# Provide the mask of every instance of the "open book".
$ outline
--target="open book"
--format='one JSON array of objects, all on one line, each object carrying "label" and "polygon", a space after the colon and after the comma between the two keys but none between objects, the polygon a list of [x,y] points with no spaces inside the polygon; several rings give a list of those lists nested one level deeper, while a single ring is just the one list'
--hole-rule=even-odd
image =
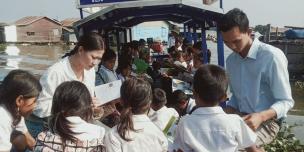
[{"label": "open book", "polygon": [[120,98],[120,89],[122,84],[121,80],[117,80],[112,82],[100,85],[95,87],[95,94],[98,101],[96,104],[96,106],[104,105],[105,104],[116,99]]}]

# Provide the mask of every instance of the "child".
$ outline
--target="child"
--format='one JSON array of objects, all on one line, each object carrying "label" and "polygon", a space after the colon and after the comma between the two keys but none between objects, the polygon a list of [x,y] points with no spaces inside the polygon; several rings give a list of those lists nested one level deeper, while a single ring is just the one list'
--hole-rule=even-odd
[{"label": "child", "polygon": [[183,67],[186,69],[188,65],[187,64],[187,63],[184,58],[183,53],[182,51],[178,51],[176,54],[176,57],[174,63],[175,65]]},{"label": "child", "polygon": [[151,119],[154,123],[157,126],[162,130],[164,130],[167,126],[169,122],[172,117],[179,118],[179,114],[177,112],[174,108],[168,108],[164,105],[167,103],[166,94],[162,89],[156,88],[153,93],[153,98],[151,108],[155,111],[152,117],[150,117]]},{"label": "child", "polygon": [[105,143],[107,152],[120,152],[124,151],[141,152],[143,151],[148,152],[166,152],[168,148],[168,142],[166,138],[160,129],[156,126],[153,123],[148,117],[147,114],[150,107],[151,102],[152,98],[152,94],[151,87],[149,83],[141,79],[136,78],[132,78],[124,82],[121,87],[121,100],[123,105],[123,109],[121,113],[121,121],[118,125],[114,127],[106,134],[105,139]]},{"label": "child", "polygon": [[119,64],[117,69],[116,71],[118,75],[118,78],[123,82],[128,79],[130,78],[130,76],[132,69],[131,64],[125,63],[123,64]]},{"label": "child", "polygon": [[49,130],[39,133],[37,139],[37,143],[34,150],[35,152],[62,151],[101,151],[103,146],[103,140],[105,132],[105,129],[99,126],[88,123],[92,121],[93,119],[92,101],[91,96],[87,88],[83,83],[76,81],[68,81],[62,83],[56,88],[53,99],[53,103],[51,113],[52,115],[49,124]]},{"label": "child", "polygon": [[1,113],[0,122],[0,151],[10,151],[13,145],[14,151],[23,151],[28,148],[31,149],[35,146],[35,140],[30,134],[25,124],[24,117],[29,115],[33,110],[36,104],[36,100],[42,88],[38,80],[31,74],[25,71],[21,70],[13,70],[5,77],[1,85],[0,94],[0,115]]},{"label": "child", "polygon": [[204,65],[199,68],[194,77],[193,89],[194,91],[195,101],[198,108],[193,111],[192,114],[185,116],[180,120],[176,131],[176,137],[174,141],[175,150],[179,149],[185,152],[192,151],[200,151],[207,152],[224,151],[231,152],[238,151],[239,148],[246,148],[255,145],[256,135],[237,114],[226,114],[221,107],[218,106],[220,102],[226,100],[226,92],[228,85],[228,79],[224,69],[214,65]]},{"label": "child", "polygon": [[118,77],[115,71],[114,72],[114,68],[116,60],[116,54],[113,50],[109,49],[107,49],[102,58],[101,62],[98,67],[98,71],[96,73],[96,79],[95,84],[98,85],[105,84],[114,81],[118,80]]},{"label": "child", "polygon": [[195,108],[195,104],[196,105],[194,100],[186,95],[182,90],[176,90],[175,92],[174,90],[172,97],[173,101],[172,103],[175,108],[181,117],[182,116],[186,114],[190,114]]}]

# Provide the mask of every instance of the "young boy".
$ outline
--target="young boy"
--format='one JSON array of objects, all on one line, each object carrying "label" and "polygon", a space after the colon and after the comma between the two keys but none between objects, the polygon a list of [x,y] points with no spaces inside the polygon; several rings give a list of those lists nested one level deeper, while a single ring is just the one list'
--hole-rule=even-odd
[{"label": "young boy", "polygon": [[155,111],[153,115],[150,118],[154,124],[160,128],[162,130],[164,130],[167,126],[169,124],[170,118],[171,120],[173,116],[174,117],[177,119],[180,116],[174,108],[168,108],[164,105],[167,103],[166,94],[164,90],[157,88],[153,90],[153,98],[151,108]]},{"label": "young boy", "polygon": [[180,149],[184,152],[192,151],[211,152],[234,152],[251,146],[255,146],[256,135],[245,123],[239,115],[231,114],[227,114],[218,106],[220,102],[226,100],[226,92],[228,84],[228,79],[224,69],[214,65],[202,65],[197,71],[194,77],[193,90],[197,108],[189,115],[184,116],[179,122],[176,132],[176,136],[174,142],[174,146],[176,150]]},{"label": "young boy", "polygon": [[172,97],[173,101],[173,105],[181,117],[182,116],[186,114],[190,114],[193,109],[194,109],[195,105],[196,105],[194,100],[193,99],[188,97],[182,90],[176,90],[175,92],[174,90]]}]

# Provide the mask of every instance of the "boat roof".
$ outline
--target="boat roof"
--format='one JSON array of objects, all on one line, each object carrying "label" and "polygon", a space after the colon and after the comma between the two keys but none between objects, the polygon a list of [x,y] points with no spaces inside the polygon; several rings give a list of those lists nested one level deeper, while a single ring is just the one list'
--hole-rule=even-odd
[{"label": "boat roof", "polygon": [[117,3],[103,9],[85,18],[74,23],[74,28],[77,32],[81,27],[85,30],[100,29],[110,29],[116,27],[129,28],[143,22],[154,21],[160,21],[162,20],[175,22],[181,24],[185,24],[190,25],[193,27],[200,27],[206,24],[210,27],[216,26],[216,23],[223,14],[223,9],[203,4],[197,0],[146,0],[144,1],[132,1],[125,3]]}]

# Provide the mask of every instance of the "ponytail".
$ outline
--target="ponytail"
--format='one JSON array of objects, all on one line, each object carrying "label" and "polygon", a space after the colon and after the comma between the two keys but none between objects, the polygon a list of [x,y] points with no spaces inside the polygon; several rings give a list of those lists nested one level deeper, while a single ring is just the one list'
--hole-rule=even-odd
[{"label": "ponytail", "polygon": [[122,111],[120,119],[121,119],[120,122],[117,127],[118,133],[122,139],[126,140],[127,141],[131,141],[131,139],[127,138],[127,135],[126,135],[129,130],[132,131],[138,131],[134,129],[134,126],[132,118],[133,114],[132,112],[132,108],[131,107],[127,107],[129,108],[126,108]]},{"label": "ponytail", "polygon": [[134,78],[135,79],[130,79],[123,82],[120,92],[121,92],[121,99],[124,106],[124,107],[121,114],[121,120],[117,127],[118,134],[119,134],[121,138],[127,141],[131,141],[132,140],[127,138],[127,134],[130,130],[131,131],[137,132],[139,130],[135,130],[133,120],[132,121],[133,114],[145,114],[148,110],[150,107],[150,105],[152,97],[152,92],[150,84],[142,79]]},{"label": "ponytail", "polygon": [[66,117],[63,112],[59,112],[51,118],[50,123],[50,127],[52,132],[58,134],[61,138],[63,145],[65,145],[66,141],[70,141],[75,142],[78,140],[73,135],[77,134],[71,130],[70,127],[70,123],[66,118]]}]

